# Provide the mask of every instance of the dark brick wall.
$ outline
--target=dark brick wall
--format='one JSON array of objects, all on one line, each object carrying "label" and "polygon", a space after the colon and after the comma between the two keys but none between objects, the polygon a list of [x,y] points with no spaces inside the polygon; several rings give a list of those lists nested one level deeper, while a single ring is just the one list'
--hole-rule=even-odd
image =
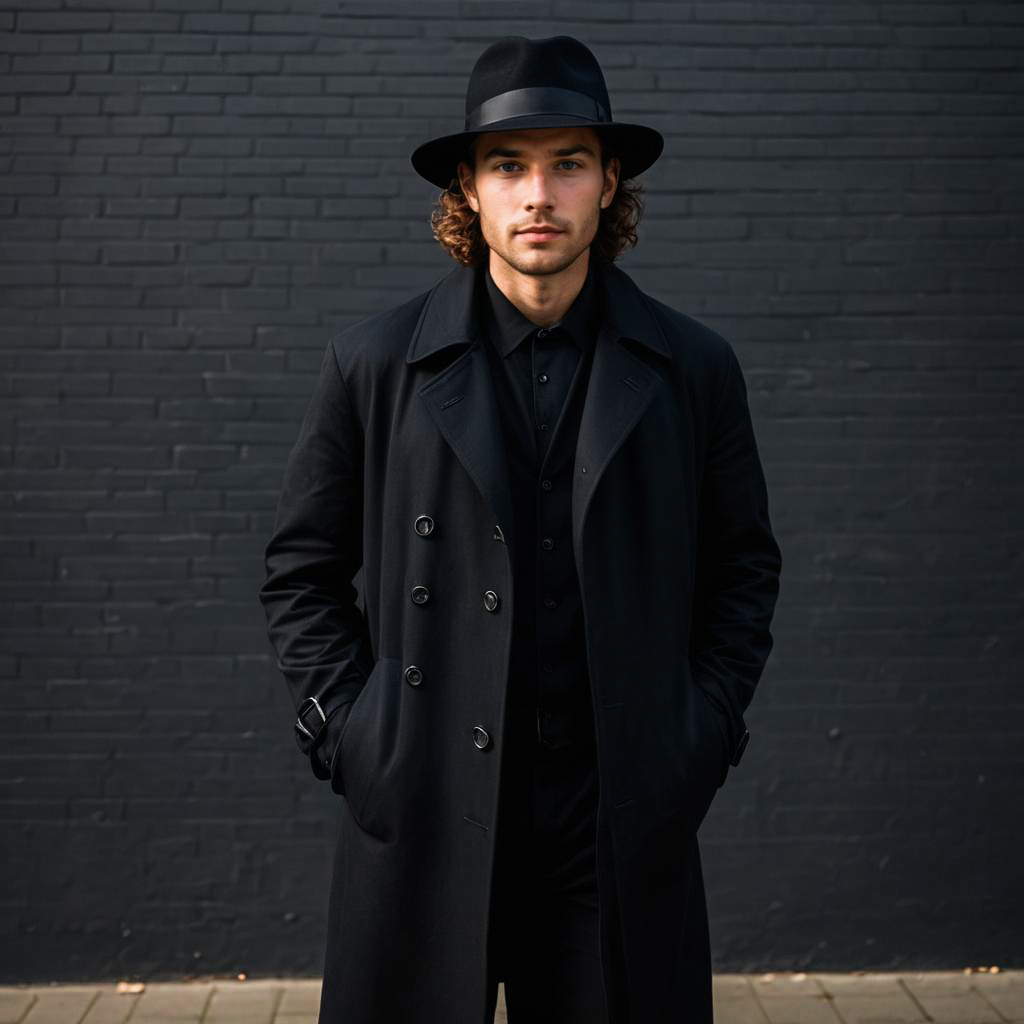
[{"label": "dark brick wall", "polygon": [[266,0],[29,0],[0,9],[0,318],[2,505],[0,809],[4,818],[0,975],[6,979],[319,970],[336,804],[294,749],[286,688],[273,669],[256,594],[281,471],[326,340],[336,326],[396,303],[433,283],[449,267],[426,222],[435,191],[412,173],[407,155],[421,138],[460,127],[465,76],[483,46],[501,33],[580,35],[604,63],[617,116],[647,120],[667,133],[667,152],[650,174],[641,245],[622,264],[645,289],[726,334],[746,371],[785,567],[774,653],[749,720],[754,741],[705,824],[703,848],[718,968],[924,966],[1021,962],[1021,556],[1023,93],[1024,7],[1016,3],[630,3]]}]

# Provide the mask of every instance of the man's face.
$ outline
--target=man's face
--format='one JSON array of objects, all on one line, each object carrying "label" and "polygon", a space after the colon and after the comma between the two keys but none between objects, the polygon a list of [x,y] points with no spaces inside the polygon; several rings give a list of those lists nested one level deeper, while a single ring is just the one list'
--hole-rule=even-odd
[{"label": "man's face", "polygon": [[[550,275],[561,273],[587,251],[597,232],[601,210],[611,204],[619,176],[619,159],[611,159],[607,170],[602,169],[600,141],[592,127],[557,127],[510,132],[483,133],[474,140],[475,170],[461,162],[457,171],[468,203],[479,216],[483,238],[494,254],[519,274]],[[540,232],[528,230],[539,225],[555,230]]]}]

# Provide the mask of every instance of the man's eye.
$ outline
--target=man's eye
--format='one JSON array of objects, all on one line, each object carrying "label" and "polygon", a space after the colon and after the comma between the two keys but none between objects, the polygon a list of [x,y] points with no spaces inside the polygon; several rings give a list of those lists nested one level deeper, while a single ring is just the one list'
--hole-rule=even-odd
[{"label": "man's eye", "polygon": [[559,162],[561,164],[571,164],[576,166],[580,166],[579,162],[575,160],[567,159]]},{"label": "man's eye", "polygon": [[505,168],[518,166],[515,162],[505,162],[496,166],[499,171]]}]

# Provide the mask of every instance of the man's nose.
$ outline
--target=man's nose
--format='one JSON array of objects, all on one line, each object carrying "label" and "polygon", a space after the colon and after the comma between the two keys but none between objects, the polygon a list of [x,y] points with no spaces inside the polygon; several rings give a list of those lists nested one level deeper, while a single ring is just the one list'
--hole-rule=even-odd
[{"label": "man's nose", "polygon": [[544,168],[538,168],[529,173],[527,182],[526,204],[528,208],[549,207],[553,206],[553,183],[550,176]]}]

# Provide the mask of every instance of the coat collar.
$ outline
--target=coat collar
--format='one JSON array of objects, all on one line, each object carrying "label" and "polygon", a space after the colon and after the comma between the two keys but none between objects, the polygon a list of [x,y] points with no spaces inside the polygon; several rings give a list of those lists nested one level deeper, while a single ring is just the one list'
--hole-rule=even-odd
[{"label": "coat collar", "polygon": [[[485,268],[458,265],[430,289],[413,334],[406,357],[407,363],[413,364],[451,345],[471,345],[481,340],[474,308],[474,296],[479,276]],[[671,351],[643,293],[628,275],[612,263],[601,260],[601,284],[603,288],[607,326],[614,337],[637,341],[667,359],[672,359]],[[591,259],[602,259],[592,252]]]},{"label": "coat collar", "polygon": [[[433,420],[495,514],[495,537],[514,545],[513,505],[504,446],[485,345],[479,343],[472,310],[476,270],[459,266],[432,289],[414,333],[407,358],[411,364],[456,343],[465,349],[441,368],[434,368],[417,392]],[[587,511],[604,470],[647,409],[666,377],[655,360],[644,359],[622,340],[631,338],[671,360],[671,352],[642,293],[624,273],[606,265],[606,310],[599,327],[576,447],[572,486],[573,542],[578,566],[582,566],[582,540]]]}]

